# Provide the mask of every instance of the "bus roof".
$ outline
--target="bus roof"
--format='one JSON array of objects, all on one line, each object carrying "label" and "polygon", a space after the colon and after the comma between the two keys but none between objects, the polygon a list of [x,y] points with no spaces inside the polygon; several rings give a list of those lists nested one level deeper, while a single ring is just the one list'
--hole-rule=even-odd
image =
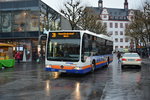
[{"label": "bus roof", "polygon": [[103,34],[97,34],[93,32],[91,32],[87,30],[58,30],[54,31],[49,31],[52,32],[80,32],[85,33],[96,36],[101,38],[106,39],[110,41],[114,41],[113,40],[112,38],[107,36]]}]

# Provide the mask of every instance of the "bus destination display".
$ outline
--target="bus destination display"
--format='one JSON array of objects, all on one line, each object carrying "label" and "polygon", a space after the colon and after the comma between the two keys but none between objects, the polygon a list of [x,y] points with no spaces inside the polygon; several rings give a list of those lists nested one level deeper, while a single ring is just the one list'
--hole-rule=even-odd
[{"label": "bus destination display", "polygon": [[76,32],[51,32],[50,34],[50,38],[56,39],[54,38],[58,39],[60,39],[63,38],[61,39],[68,38],[79,38],[80,36],[80,34]]}]

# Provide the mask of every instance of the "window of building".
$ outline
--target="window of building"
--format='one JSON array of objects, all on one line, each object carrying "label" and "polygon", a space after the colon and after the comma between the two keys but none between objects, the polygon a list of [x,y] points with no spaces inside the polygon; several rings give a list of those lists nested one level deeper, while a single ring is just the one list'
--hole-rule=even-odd
[{"label": "window of building", "polygon": [[2,32],[19,32],[34,31],[38,31],[39,29],[39,18],[38,16],[39,12],[37,11],[21,10],[23,11],[19,10],[21,11],[9,12],[5,12],[1,13],[0,20],[1,20],[0,23],[0,28]]},{"label": "window of building", "polygon": [[122,16],[119,16],[120,21],[122,18]]},{"label": "window of building", "polygon": [[115,23],[115,28],[118,28],[118,23]]},{"label": "window of building", "polygon": [[118,38],[115,38],[115,42],[118,42]]},{"label": "window of building", "polygon": [[115,46],[115,49],[119,48],[117,47],[119,46]]},{"label": "window of building", "polygon": [[123,31],[120,31],[120,35],[123,35]]},{"label": "window of building", "polygon": [[104,18],[107,18],[106,14],[105,16],[104,14]]},{"label": "window of building", "polygon": [[125,15],[124,18],[125,19],[127,19]]},{"label": "window of building", "polygon": [[133,18],[135,17],[131,16],[131,20],[135,19]]},{"label": "window of building", "polygon": [[129,39],[127,38],[125,38],[125,42],[129,42]]},{"label": "window of building", "polygon": [[125,46],[125,48],[128,48],[128,46]]},{"label": "window of building", "polygon": [[110,36],[113,35],[113,31],[110,31],[109,34]]},{"label": "window of building", "polygon": [[123,28],[123,23],[120,23],[120,28]]},{"label": "window of building", "polygon": [[113,17],[111,16],[108,17],[111,19],[113,19]]},{"label": "window of building", "polygon": [[120,42],[123,42],[123,38],[122,39],[121,37]]},{"label": "window of building", "polygon": [[123,46],[120,46],[120,48],[123,48]]},{"label": "window of building", "polygon": [[12,31],[11,28],[12,30],[11,24],[11,20],[12,20],[11,16],[12,16],[10,12],[4,12],[2,13],[1,14],[1,23],[0,24],[2,25],[0,25],[2,32],[11,32]]},{"label": "window of building", "polygon": [[120,16],[120,19],[122,19],[122,16]]},{"label": "window of building", "polygon": [[1,31],[1,27],[2,29],[1,24],[2,24],[1,19],[1,11],[0,14],[0,33]]},{"label": "window of building", "polygon": [[107,23],[105,22],[104,21],[104,26],[107,27]]},{"label": "window of building", "polygon": [[118,31],[115,31],[115,35],[118,35]]},{"label": "window of building", "polygon": [[[60,16],[59,18],[56,12],[56,14],[52,11],[53,12],[48,12],[48,17],[44,12],[40,12],[33,9],[34,10],[22,10],[6,12],[0,12],[0,31],[3,32],[20,32],[37,31],[43,31],[43,30],[46,26],[46,24],[49,24],[50,30],[55,30],[60,29]],[[54,19],[52,18],[56,18],[55,20],[51,20],[49,19]],[[49,23],[46,21],[50,21]]]},{"label": "window of building", "polygon": [[128,28],[128,23],[125,23],[125,28]]},{"label": "window of building", "polygon": [[110,23],[110,28],[113,28],[113,23]]}]

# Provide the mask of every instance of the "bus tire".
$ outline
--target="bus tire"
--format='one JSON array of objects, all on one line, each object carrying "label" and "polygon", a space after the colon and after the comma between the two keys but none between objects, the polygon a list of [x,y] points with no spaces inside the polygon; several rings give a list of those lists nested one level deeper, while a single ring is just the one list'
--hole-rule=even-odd
[{"label": "bus tire", "polygon": [[107,61],[106,67],[110,66],[109,65],[110,60],[108,56]]},{"label": "bus tire", "polygon": [[124,65],[121,65],[121,68],[124,69]]},{"label": "bus tire", "polygon": [[95,68],[95,61],[93,61],[91,65],[92,65],[91,70],[91,72],[94,72]]}]

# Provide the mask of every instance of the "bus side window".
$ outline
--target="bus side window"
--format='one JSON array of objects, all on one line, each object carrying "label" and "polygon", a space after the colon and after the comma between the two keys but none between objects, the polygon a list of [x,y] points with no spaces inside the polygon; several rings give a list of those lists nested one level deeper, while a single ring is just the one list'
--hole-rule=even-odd
[{"label": "bus side window", "polygon": [[85,62],[86,58],[90,56],[91,56],[90,49],[91,49],[90,46],[89,42],[90,44],[90,39],[89,35],[85,34],[83,36],[82,51],[82,61]]}]

